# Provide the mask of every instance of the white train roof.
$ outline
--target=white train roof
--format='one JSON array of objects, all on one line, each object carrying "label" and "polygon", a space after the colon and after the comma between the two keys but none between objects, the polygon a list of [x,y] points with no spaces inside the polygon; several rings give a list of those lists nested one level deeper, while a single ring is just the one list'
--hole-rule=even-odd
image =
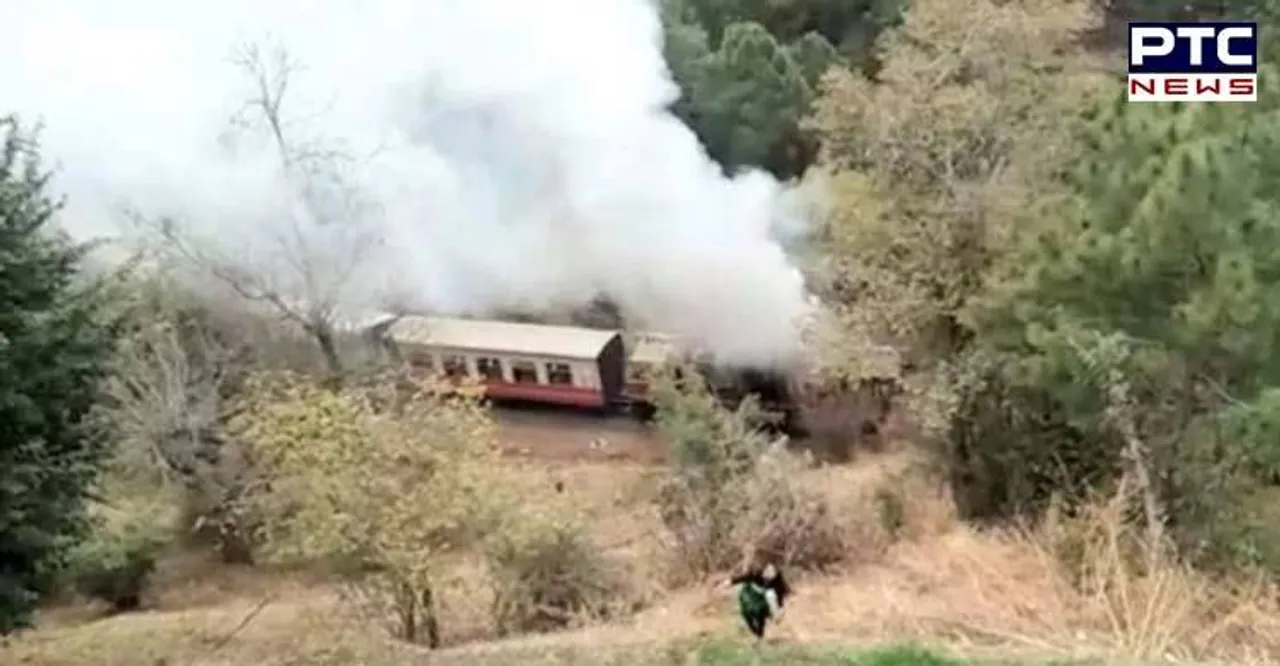
[{"label": "white train roof", "polygon": [[503,355],[550,357],[577,360],[595,360],[607,344],[619,336],[618,331],[521,323],[418,316],[406,316],[398,319],[387,328],[385,334],[396,342],[460,351],[465,353],[488,352]]}]

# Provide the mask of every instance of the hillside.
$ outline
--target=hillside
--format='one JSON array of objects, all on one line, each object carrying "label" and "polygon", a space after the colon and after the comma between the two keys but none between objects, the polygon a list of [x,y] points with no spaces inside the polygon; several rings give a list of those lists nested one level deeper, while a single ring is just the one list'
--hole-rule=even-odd
[{"label": "hillside", "polygon": [[[95,621],[85,608],[71,607],[52,613],[37,632],[20,637],[5,650],[17,663],[110,666],[161,663],[197,666],[220,664],[499,664],[748,663],[749,643],[738,624],[730,592],[709,581],[668,590],[661,584],[660,527],[651,511],[654,467],[625,462],[587,462],[562,459],[560,451],[540,463],[533,447],[517,473],[562,482],[573,504],[588,507],[594,540],[629,562],[649,601],[634,617],[535,637],[493,638],[487,615],[490,596],[475,562],[465,557],[450,564],[441,598],[446,649],[430,653],[388,640],[335,587],[304,572],[231,568],[187,556],[168,562],[158,575],[154,599],[145,611]],[[890,542],[877,526],[874,499],[878,492],[912,483],[908,454],[871,455],[852,465],[812,471],[803,480],[845,509],[857,510],[847,528],[856,532],[844,563],[827,573],[805,573],[796,580],[797,594],[762,663],[826,663],[822,654],[912,640],[973,658],[1082,659],[1143,657],[1198,661],[1228,654],[1249,662],[1280,654],[1280,608],[1264,598],[1231,596],[1187,570],[1173,568],[1148,581],[1115,569],[1095,597],[1079,595],[1046,548],[1046,535],[978,531],[958,523],[944,492],[912,485],[899,536]],[[935,661],[904,656],[873,662],[899,666]],[[1105,544],[1095,544],[1097,557],[1107,557]],[[592,430],[582,425],[565,435]]]}]

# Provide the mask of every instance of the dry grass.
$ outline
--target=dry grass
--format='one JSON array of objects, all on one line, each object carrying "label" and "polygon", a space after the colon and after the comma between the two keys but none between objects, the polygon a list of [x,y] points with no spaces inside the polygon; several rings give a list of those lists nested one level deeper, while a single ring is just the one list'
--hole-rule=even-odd
[{"label": "dry grass", "polygon": [[[797,579],[797,596],[778,632],[782,641],[806,643],[915,640],[940,641],[971,651],[1082,657],[1195,660],[1223,659],[1239,663],[1280,663],[1280,610],[1275,592],[1260,585],[1226,585],[1164,560],[1149,572],[1130,555],[1133,538],[1115,505],[1103,505],[1079,521],[1052,523],[1033,532],[976,530],[958,523],[947,494],[912,472],[912,459],[900,454],[809,472],[805,482],[845,509],[852,551],[843,570]],[[154,611],[89,622],[66,610],[48,617],[45,626],[1,649],[0,663],[79,666],[261,664],[413,664],[426,658],[420,650],[392,643],[368,619],[354,616],[334,589],[316,581],[282,572],[241,571],[201,577],[196,563],[168,569]],[[666,663],[661,646],[705,636],[735,636],[738,632],[731,594],[708,584],[677,590],[649,587],[654,606],[625,621],[550,635],[490,642],[489,597],[478,564],[460,557],[443,582],[442,600],[446,639],[455,646],[432,657],[433,663]],[[587,515],[601,544],[635,562],[637,578],[656,581],[656,573],[643,565],[660,546],[658,522],[650,505],[654,484],[648,468],[602,464],[543,467],[521,463],[517,483],[562,485],[564,494]],[[885,497],[898,497],[895,541],[883,527]],[[1067,567],[1058,553],[1069,538],[1087,567]],[[245,627],[226,638],[265,598],[273,599]]]}]

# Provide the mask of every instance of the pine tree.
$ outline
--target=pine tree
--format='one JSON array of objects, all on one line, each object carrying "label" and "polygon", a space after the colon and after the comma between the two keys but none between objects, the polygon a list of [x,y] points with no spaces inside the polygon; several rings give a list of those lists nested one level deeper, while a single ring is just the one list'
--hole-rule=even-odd
[{"label": "pine tree", "polygon": [[1090,153],[1073,176],[1077,206],[1054,230],[1042,229],[1035,256],[1025,263],[1042,266],[1035,276],[1035,302],[1054,304],[1040,323],[1065,315],[1090,326],[1154,344],[1184,359],[1190,367],[1211,372],[1239,397],[1280,379],[1280,359],[1272,351],[1280,340],[1280,301],[1275,296],[1280,274],[1280,218],[1275,215],[1280,172],[1277,95],[1263,88],[1257,105],[1131,105],[1119,100],[1099,113],[1092,127]]},{"label": "pine tree", "polygon": [[[1070,194],[1061,209],[1020,229],[1028,251],[1014,262],[1023,269],[1021,290],[1003,310],[1012,335],[1001,338],[989,321],[982,331],[985,338],[1012,341],[1001,349],[1019,357],[1017,383],[1035,390],[1047,405],[1022,405],[1056,428],[1084,434],[1039,446],[1038,455],[1050,452],[1065,476],[1100,484],[1091,472],[1123,468],[1113,459],[1127,442],[1141,440],[1165,516],[1184,546],[1225,542],[1208,531],[1228,529],[1243,498],[1280,470],[1275,425],[1280,417],[1280,275],[1280,94],[1262,85],[1257,104],[1128,104],[1122,94],[1093,112],[1082,140],[1086,150],[1068,177]],[[1274,66],[1265,64],[1260,80],[1274,75]]]},{"label": "pine tree", "polygon": [[41,170],[34,138],[13,118],[0,118],[0,635],[28,625],[40,593],[47,591],[61,554],[83,532],[83,505],[103,456],[103,445],[87,433],[82,424],[93,403],[95,387],[104,369],[111,342],[110,330],[100,322],[94,292],[79,278],[78,265],[85,252],[51,227],[60,205],[47,194],[48,174]]},{"label": "pine tree", "polygon": [[819,29],[821,16],[803,2],[769,9],[756,3],[708,3],[695,0],[667,0],[663,3],[666,34],[665,56],[682,91],[672,110],[695,131],[711,156],[729,172],[748,167],[761,167],[782,179],[800,175],[816,158],[817,141],[800,126],[818,92],[820,78],[828,69],[847,60]]}]

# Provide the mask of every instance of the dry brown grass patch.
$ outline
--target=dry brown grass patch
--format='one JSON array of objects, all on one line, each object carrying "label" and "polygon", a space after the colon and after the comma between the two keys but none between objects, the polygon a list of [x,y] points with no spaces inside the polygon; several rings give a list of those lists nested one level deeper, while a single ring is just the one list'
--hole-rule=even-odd
[{"label": "dry brown grass patch", "polygon": [[[1119,503],[1102,503],[1072,520],[1051,520],[1033,530],[980,530],[958,523],[945,490],[921,473],[910,455],[896,455],[804,471],[795,481],[823,496],[846,529],[845,565],[826,574],[795,574],[796,594],[777,632],[786,642],[940,640],[970,651],[997,651],[1004,656],[1022,655],[1274,663],[1280,660],[1280,613],[1275,589],[1261,583],[1216,581],[1166,558],[1151,569]],[[422,651],[395,644],[370,619],[360,617],[332,589],[305,579],[240,572],[221,582],[177,583],[180,571],[170,569],[159,610],[86,623],[49,625],[15,642],[0,663],[149,666],[161,657],[173,665],[404,664],[426,660]],[[438,581],[445,644],[455,646],[431,658],[435,663],[514,663],[531,654],[605,654],[631,645],[740,632],[731,594],[703,583],[677,590],[647,589],[654,605],[632,616],[550,635],[493,641],[492,588],[482,562],[472,554],[461,554],[442,563]],[[564,482],[563,500],[580,506],[597,541],[634,564],[650,559],[656,524],[651,505],[652,481],[644,468],[589,464],[546,467],[519,464],[510,470],[532,489]],[[878,507],[887,493],[902,501],[895,538],[886,532]],[[278,597],[224,647],[212,650],[272,590]],[[637,583],[652,582],[655,572],[636,566]]]},{"label": "dry brown grass patch", "polygon": [[312,589],[268,604],[237,633],[235,628],[260,605],[253,597],[216,606],[182,611],[152,611],[109,618],[77,626],[46,629],[19,638],[9,648],[3,662],[66,666],[151,666],[158,664],[204,666],[256,663],[273,665],[354,663],[349,657],[360,659],[396,649],[381,638],[383,634],[346,612],[346,608],[332,592]]},{"label": "dry brown grass patch", "polygon": [[795,601],[789,622],[811,640],[854,636],[874,640],[941,640],[1064,656],[1193,661],[1225,659],[1238,663],[1274,663],[1280,660],[1280,611],[1274,585],[1215,580],[1171,559],[1134,560],[1131,546],[1138,537],[1114,503],[1087,510],[1070,528],[1085,537],[1078,560],[1065,560],[1053,547],[1065,527],[1051,523],[1034,530],[981,530],[959,525],[938,533],[919,528],[916,537],[894,543],[881,560],[841,577],[807,585]]}]

